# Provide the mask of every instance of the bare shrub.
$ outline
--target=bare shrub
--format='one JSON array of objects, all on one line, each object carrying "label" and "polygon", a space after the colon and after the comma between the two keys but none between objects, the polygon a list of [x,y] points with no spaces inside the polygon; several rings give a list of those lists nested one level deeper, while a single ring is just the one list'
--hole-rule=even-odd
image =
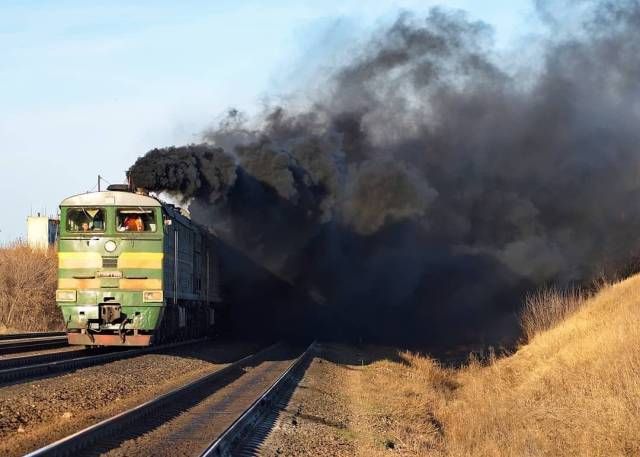
[{"label": "bare shrub", "polygon": [[57,284],[57,257],[54,249],[42,250],[33,250],[21,242],[16,242],[4,247],[0,247],[0,326],[21,331],[41,331],[61,329],[63,323],[58,309],[55,303],[55,292]]},{"label": "bare shrub", "polygon": [[[579,288],[560,289],[553,287],[545,287],[529,294],[525,298],[525,303],[520,318],[520,323],[525,340],[529,341],[536,335],[554,327],[563,321],[580,308],[584,303],[590,294]],[[605,285],[601,285],[597,288],[601,288]]]}]

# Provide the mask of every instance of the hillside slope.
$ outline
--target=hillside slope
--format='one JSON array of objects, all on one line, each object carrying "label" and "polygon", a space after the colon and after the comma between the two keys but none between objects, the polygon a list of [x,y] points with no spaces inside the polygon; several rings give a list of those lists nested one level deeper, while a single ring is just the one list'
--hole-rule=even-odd
[{"label": "hillside slope", "polygon": [[554,328],[538,335],[511,357],[504,358],[487,367],[472,366],[458,373],[455,379],[461,384],[453,399],[439,408],[440,417],[445,425],[446,448],[452,455],[544,455],[607,456],[640,454],[640,276],[636,276],[605,288],[572,316]]},{"label": "hillside slope", "polygon": [[477,457],[484,456],[604,456],[640,456],[640,275],[607,287],[553,329],[539,333],[513,355],[495,360],[488,364],[473,363],[460,369],[444,368],[431,358],[383,347],[324,344],[322,356],[315,359],[263,447],[264,455],[320,455]]}]

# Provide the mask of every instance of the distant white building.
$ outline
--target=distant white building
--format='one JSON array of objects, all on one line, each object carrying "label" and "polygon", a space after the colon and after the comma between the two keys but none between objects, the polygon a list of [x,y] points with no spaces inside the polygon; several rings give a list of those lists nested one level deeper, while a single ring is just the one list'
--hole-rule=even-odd
[{"label": "distant white building", "polygon": [[27,241],[29,246],[33,249],[45,249],[57,241],[59,229],[59,220],[38,214],[37,216],[29,216],[27,219]]}]

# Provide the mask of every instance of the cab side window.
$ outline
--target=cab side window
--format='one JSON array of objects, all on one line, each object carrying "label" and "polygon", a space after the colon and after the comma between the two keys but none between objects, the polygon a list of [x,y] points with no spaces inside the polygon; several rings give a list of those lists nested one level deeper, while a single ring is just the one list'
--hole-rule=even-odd
[{"label": "cab side window", "polygon": [[67,231],[72,232],[104,232],[105,228],[105,214],[103,209],[99,208],[83,208],[71,208],[67,209]]},{"label": "cab side window", "polygon": [[118,232],[154,232],[157,230],[154,209],[150,208],[121,208],[117,210],[116,217],[116,228]]}]

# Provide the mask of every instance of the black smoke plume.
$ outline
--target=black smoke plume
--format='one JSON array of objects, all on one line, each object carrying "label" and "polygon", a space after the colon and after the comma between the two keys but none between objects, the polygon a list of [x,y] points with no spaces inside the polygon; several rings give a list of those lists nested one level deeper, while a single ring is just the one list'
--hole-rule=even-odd
[{"label": "black smoke plume", "polygon": [[205,132],[202,145],[152,150],[134,164],[130,172],[136,184],[157,191],[170,191],[189,202],[194,219],[214,229],[221,238],[313,300],[304,313],[296,313],[296,326],[327,336],[411,342],[474,341],[492,342],[516,336],[515,315],[524,292],[543,283],[585,281],[607,269],[616,269],[638,252],[640,167],[640,7],[637,1],[579,2],[570,27],[553,19],[556,12],[549,2],[536,2],[550,33],[517,54],[538,57],[528,62],[500,59],[492,44],[492,29],[484,23],[470,21],[463,12],[433,9],[425,20],[405,13],[390,28],[378,32],[345,67],[337,68],[326,87],[308,95],[307,109],[272,108],[251,124],[233,110],[220,126]]}]

